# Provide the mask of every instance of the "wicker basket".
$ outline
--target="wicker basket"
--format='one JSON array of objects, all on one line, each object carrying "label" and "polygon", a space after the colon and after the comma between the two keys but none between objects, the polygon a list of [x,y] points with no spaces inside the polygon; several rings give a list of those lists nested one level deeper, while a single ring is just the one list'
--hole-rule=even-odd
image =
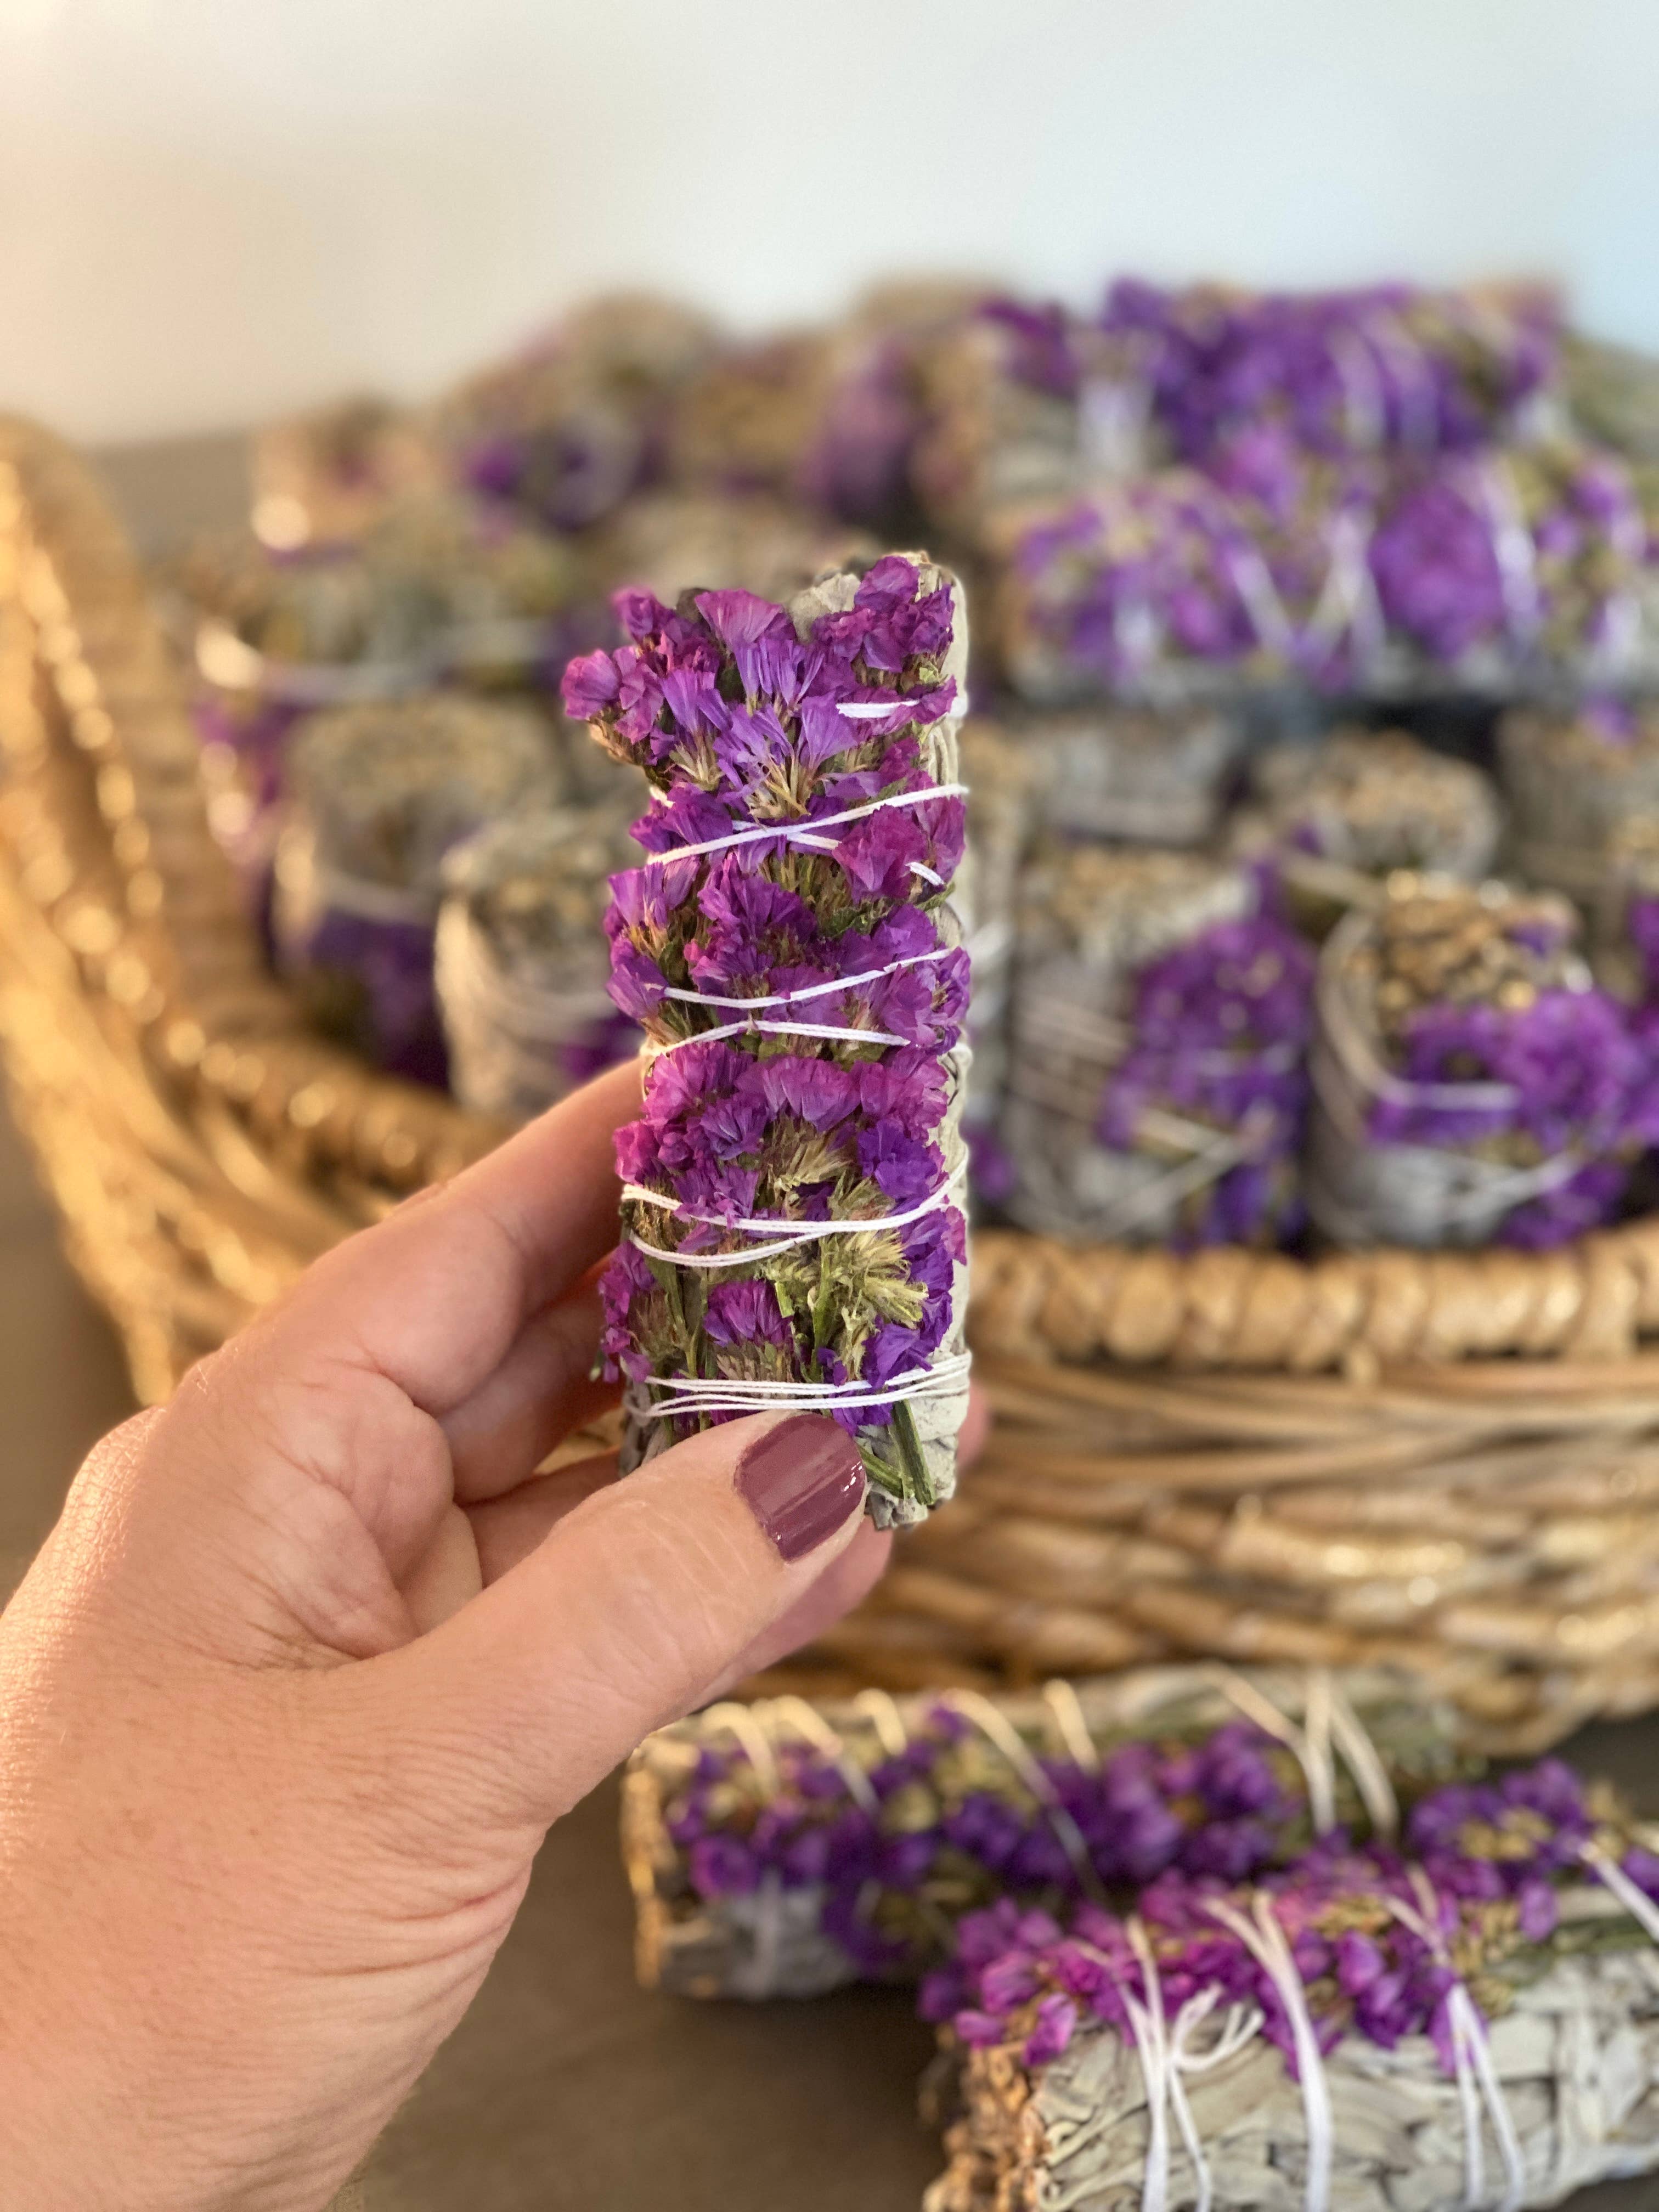
[{"label": "wicker basket", "polygon": [[[905,1539],[878,1597],[789,1671],[792,1686],[988,1684],[1201,1653],[1262,1661],[1406,1662],[1431,1674],[1492,1748],[1540,1746],[1589,1716],[1659,1704],[1659,1219],[1547,1255],[1353,1254],[1305,1263],[1274,1255],[1074,1250],[1003,1232],[976,1245],[972,1333],[998,1417],[989,1447],[950,1510]],[[263,969],[233,878],[208,835],[191,729],[135,563],[87,471],[60,443],[19,422],[0,425],[0,1017],[16,1110],[62,1211],[71,1259],[123,1330],[139,1393],[151,1401],[330,1242],[487,1147],[501,1132],[428,1093],[376,1076],[310,1035]]]}]

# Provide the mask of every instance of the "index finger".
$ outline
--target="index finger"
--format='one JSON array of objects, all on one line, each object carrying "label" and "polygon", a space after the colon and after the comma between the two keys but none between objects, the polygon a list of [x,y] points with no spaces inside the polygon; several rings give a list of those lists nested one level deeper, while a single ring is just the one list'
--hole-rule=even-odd
[{"label": "index finger", "polygon": [[527,1319],[569,1289],[616,1243],[620,1193],[612,1145],[615,1130],[639,1111],[641,1070],[634,1060],[587,1085],[449,1182],[400,1208],[385,1221],[351,1237],[315,1262],[264,1328],[266,1343],[276,1356],[293,1358],[309,1347],[362,1364],[394,1382],[422,1410],[440,1417],[477,1389],[504,1358]]}]

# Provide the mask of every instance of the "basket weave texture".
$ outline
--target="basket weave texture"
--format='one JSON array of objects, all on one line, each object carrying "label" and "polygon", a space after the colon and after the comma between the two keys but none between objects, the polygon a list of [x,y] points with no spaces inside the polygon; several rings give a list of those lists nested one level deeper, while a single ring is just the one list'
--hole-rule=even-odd
[{"label": "basket weave texture", "polygon": [[[1555,1253],[1269,1255],[1072,1249],[1013,1232],[984,1232],[975,1243],[971,1334],[997,1417],[989,1445],[951,1508],[904,1539],[877,1597],[790,1668],[790,1687],[988,1686],[1201,1654],[1262,1662],[1405,1662],[1427,1673],[1491,1748],[1540,1746],[1589,1717],[1659,1704],[1659,1220],[1647,1219]],[[330,1243],[489,1147],[502,1130],[430,1093],[376,1074],[313,1036],[264,969],[235,880],[209,833],[191,728],[137,565],[92,477],[65,446],[23,422],[0,418],[0,1021],[15,1110],[60,1209],[71,1260],[123,1331],[139,1394],[153,1401]]]}]

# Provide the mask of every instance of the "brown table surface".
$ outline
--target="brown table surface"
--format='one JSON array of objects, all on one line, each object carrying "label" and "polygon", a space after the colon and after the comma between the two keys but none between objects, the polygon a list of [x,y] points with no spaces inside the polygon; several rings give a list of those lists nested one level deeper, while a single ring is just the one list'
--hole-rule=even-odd
[{"label": "brown table surface", "polygon": [[[698,2006],[639,1990],[631,1976],[631,1909],[617,1851],[615,1785],[606,1785],[563,1821],[544,1848],[525,1906],[476,2004],[376,2150],[367,2175],[368,2212],[913,2212],[939,2160],[936,2141],[915,2119],[915,2084],[931,2044],[902,1991],[856,1990],[809,2005]],[[48,1215],[9,1132],[0,1128],[0,1379],[11,1445],[0,1493],[0,1571],[20,1565],[48,1523],[76,1458],[127,1406],[113,1343],[58,1257]],[[185,525],[233,517],[240,490],[240,447],[228,438],[112,455],[109,477],[149,543],[164,543]],[[1614,1775],[1646,1810],[1659,1814],[1659,1722],[1589,1730],[1570,1749],[1578,1764]],[[1656,2212],[1659,2179],[1596,2190],[1574,2201],[1578,2212]]]}]

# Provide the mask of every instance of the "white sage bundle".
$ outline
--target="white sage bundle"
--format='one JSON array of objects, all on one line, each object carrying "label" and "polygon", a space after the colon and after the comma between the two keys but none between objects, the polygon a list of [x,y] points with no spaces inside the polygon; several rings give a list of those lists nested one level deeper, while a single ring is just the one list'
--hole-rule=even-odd
[{"label": "white sage bundle", "polygon": [[1404,731],[1341,729],[1315,744],[1291,742],[1270,747],[1251,763],[1252,804],[1238,817],[1231,835],[1235,851],[1271,866],[1294,900],[1316,911],[1375,903],[1380,878],[1401,869],[1474,883],[1487,874],[1497,851],[1501,817],[1492,783],[1479,768],[1428,749]]},{"label": "white sage bundle", "polygon": [[1209,842],[1221,821],[1229,777],[1244,750],[1248,733],[1242,716],[1212,707],[1167,711],[1120,706],[1032,718],[1017,726],[1041,758],[1041,815],[1057,836],[1174,847],[1197,847]]},{"label": "white sage bundle", "polygon": [[289,791],[276,849],[273,927],[278,966],[300,986],[313,1018],[389,1070],[436,1085],[445,1081],[446,1059],[434,992],[433,959],[443,857],[454,846],[497,817],[550,812],[561,795],[556,755],[549,726],[530,710],[436,693],[412,700],[343,708],[310,718],[295,733]]},{"label": "white sage bundle", "polygon": [[1516,708],[1505,714],[1498,728],[1499,762],[1511,818],[1513,864],[1528,883],[1552,889],[1592,906],[1606,891],[1612,843],[1622,826],[1637,816],[1659,814],[1659,711],[1611,697],[1589,699],[1570,713]]},{"label": "white sage bundle", "polygon": [[588,806],[496,823],[450,851],[442,866],[444,896],[437,926],[434,978],[448,1054],[451,1089],[462,1105],[520,1121],[529,1119],[611,1066],[638,1051],[641,1031],[613,1006],[608,993],[609,949],[604,928],[611,874],[637,864],[641,854],[627,832],[627,817],[614,808]]},{"label": "white sage bundle", "polygon": [[1316,1225],[1337,1243],[1479,1246],[1498,1242],[1543,1249],[1599,1226],[1619,1212],[1633,1159],[1650,1139],[1656,1117],[1651,1054],[1622,1004],[1595,987],[1575,950],[1577,916],[1557,896],[1395,876],[1374,913],[1353,912],[1333,932],[1320,957],[1307,1199]]},{"label": "white sage bundle", "polygon": [[830,1414],[857,1437],[878,1525],[918,1521],[953,1492],[957,1435],[967,1408],[965,1152],[961,1130],[969,963],[953,892],[966,830],[957,746],[968,639],[960,584],[920,552],[823,578],[782,606],[738,590],[690,593],[672,610],[642,592],[617,597],[630,645],[573,662],[563,680],[567,711],[588,720],[605,750],[644,770],[654,804],[636,826],[645,862],[613,881],[612,995],[646,1030],[649,1053],[641,1119],[618,1133],[623,1237],[605,1279],[605,1357],[625,1379],[625,1469],[715,1422],[778,1406]]},{"label": "white sage bundle", "polygon": [[1258,885],[1248,869],[1184,853],[1053,845],[1031,865],[1022,892],[1008,1091],[1000,1133],[1013,1178],[1006,1210],[1025,1227],[1067,1240],[1259,1243],[1293,1234],[1299,1210],[1296,1158],[1301,1139],[1312,978],[1311,950],[1283,924],[1258,910]]},{"label": "white sage bundle", "polygon": [[966,2115],[949,2131],[950,2169],[925,2195],[925,2212],[992,2212],[1063,2204],[1072,2212],[1145,2212],[1149,2155],[1172,2176],[1161,2203],[1175,2212],[1207,2203],[1231,2212],[1304,2212],[1315,2203],[1337,2212],[1459,2212],[1472,2202],[1524,2209],[1555,2206],[1580,2188],[1659,2167],[1659,1959],[1644,1936],[1638,1948],[1559,1957],[1486,2032],[1484,2063],[1494,2090],[1477,2092],[1483,2197],[1471,2199],[1468,2082],[1442,2071],[1427,2037],[1409,2037],[1391,2051],[1349,2037],[1323,2062],[1329,2148],[1322,2194],[1311,2195],[1304,2099],[1279,2053],[1258,2039],[1231,2045],[1213,2027],[1191,2034],[1161,2078],[1176,2080],[1212,2193],[1200,2197],[1186,2146],[1161,2135],[1157,2152],[1144,2063],[1133,2045],[1104,2027],[1082,2032],[1054,2064],[1032,2070],[1009,2051],[976,2054],[965,2069]]},{"label": "white sage bundle", "polygon": [[891,1698],[872,1691],[848,1703],[781,1698],[717,1706],[653,1735],[632,1759],[624,1787],[622,1841],[637,1909],[637,1966],[646,1984],[697,1997],[810,1997],[856,1980],[911,1980],[949,1955],[957,1920],[1002,1897],[1056,1909],[1097,1888],[1128,1889],[1183,1864],[1240,1874],[1285,1862],[1328,1829],[1392,1835],[1406,1803],[1462,1770],[1453,1716],[1404,1678],[1380,1669],[1343,1675],[1172,1666],[1036,1692]]},{"label": "white sage bundle", "polygon": [[1164,1875],[1123,1916],[1085,1904],[1066,1924],[1007,1901],[959,1923],[953,1961],[923,1986],[923,2010],[943,2022],[960,2116],[947,2134],[951,2166],[926,2197],[927,2212],[1066,2206],[1073,2212],[1445,2212],[1552,2206],[1581,2185],[1659,2165],[1659,1857],[1613,1792],[1550,1762],[1430,1792],[1410,1808],[1399,1849],[1329,1838],[1248,1887]]}]

